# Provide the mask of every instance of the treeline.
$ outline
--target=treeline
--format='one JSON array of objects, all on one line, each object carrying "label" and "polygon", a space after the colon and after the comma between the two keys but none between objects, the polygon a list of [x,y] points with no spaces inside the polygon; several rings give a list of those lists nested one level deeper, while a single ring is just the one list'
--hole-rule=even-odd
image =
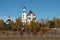
[{"label": "treeline", "polygon": [[49,19],[42,21],[44,20],[40,21],[40,20],[35,22],[35,19],[31,19],[33,20],[29,23],[27,21],[27,23],[23,25],[22,21],[21,23],[21,18],[19,18],[21,17],[17,18],[15,22],[10,20],[6,21],[9,23],[4,22],[4,20],[2,19],[0,19],[0,30],[13,31],[17,31],[30,33],[32,32],[34,34],[42,33],[42,34],[49,30],[49,29],[54,28],[59,28],[60,26],[60,19],[59,18],[55,18],[55,17],[51,20],[47,20]]}]

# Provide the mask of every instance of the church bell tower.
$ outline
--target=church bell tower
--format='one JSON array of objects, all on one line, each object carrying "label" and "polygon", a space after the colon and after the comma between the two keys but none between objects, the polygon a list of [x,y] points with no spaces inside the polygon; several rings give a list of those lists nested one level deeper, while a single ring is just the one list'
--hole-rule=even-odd
[{"label": "church bell tower", "polygon": [[26,7],[23,7],[22,18],[22,22],[23,24],[27,22],[26,21],[27,17],[25,16],[27,16],[26,13]]}]

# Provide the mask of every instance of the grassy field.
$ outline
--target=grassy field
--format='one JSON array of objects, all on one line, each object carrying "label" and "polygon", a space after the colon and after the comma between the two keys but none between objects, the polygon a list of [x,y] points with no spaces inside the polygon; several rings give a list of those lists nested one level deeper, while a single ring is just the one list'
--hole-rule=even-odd
[{"label": "grassy field", "polygon": [[0,40],[60,40],[60,38],[0,38]]},{"label": "grassy field", "polygon": [[[39,37],[41,38],[34,37],[28,38],[30,37],[26,38],[23,38],[19,37],[21,38],[16,37],[12,38],[14,37],[9,38],[11,37],[1,38],[0,39],[1,40],[60,40],[60,35],[59,38],[57,36],[56,38],[52,37]],[[7,31],[9,32],[8,33],[13,34],[15,33],[13,32]],[[3,33],[0,32],[0,34],[1,34]],[[7,32],[5,33],[6,35]],[[19,33],[18,31],[17,33]],[[26,36],[25,35],[25,37],[26,37]],[[1,35],[0,35],[0,36],[1,36]],[[4,35],[3,35],[3,36],[4,36]]]}]

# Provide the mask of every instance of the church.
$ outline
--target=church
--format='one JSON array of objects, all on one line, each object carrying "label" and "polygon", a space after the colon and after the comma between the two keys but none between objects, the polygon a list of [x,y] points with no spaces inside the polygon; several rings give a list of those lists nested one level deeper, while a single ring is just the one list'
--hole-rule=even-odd
[{"label": "church", "polygon": [[33,18],[36,20],[35,14],[34,14],[31,9],[28,13],[27,15],[26,11],[26,7],[23,7],[22,16],[22,23],[26,23],[26,22],[30,23]]},{"label": "church", "polygon": [[[23,7],[21,20],[23,24],[29,23],[30,25],[31,20],[34,18],[36,22],[36,18],[35,15],[32,11],[31,9],[27,14],[26,11],[26,7]],[[9,24],[11,21],[10,16],[9,16],[7,21],[6,24]]]}]

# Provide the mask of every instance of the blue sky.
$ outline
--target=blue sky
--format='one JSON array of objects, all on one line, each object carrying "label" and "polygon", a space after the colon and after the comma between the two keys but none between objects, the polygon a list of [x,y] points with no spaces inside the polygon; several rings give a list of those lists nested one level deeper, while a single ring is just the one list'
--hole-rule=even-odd
[{"label": "blue sky", "polygon": [[60,0],[0,0],[0,19],[1,17],[5,20],[7,20],[7,16],[11,16],[11,19],[14,20],[18,17],[21,17],[22,13],[22,10],[25,5],[26,7],[26,11],[27,13],[31,10],[35,13],[37,20],[43,18],[44,19],[48,19],[46,18],[52,19],[54,17],[60,18]]}]

